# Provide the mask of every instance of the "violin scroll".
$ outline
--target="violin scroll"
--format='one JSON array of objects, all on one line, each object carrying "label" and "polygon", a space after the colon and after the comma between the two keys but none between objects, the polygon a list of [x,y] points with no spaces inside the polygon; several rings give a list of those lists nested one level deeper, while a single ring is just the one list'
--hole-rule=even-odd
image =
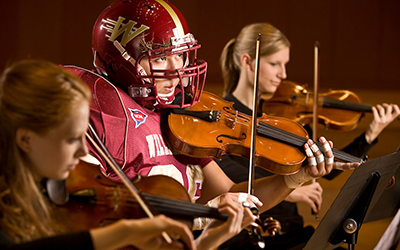
[{"label": "violin scroll", "polygon": [[261,226],[263,230],[264,233],[263,236],[275,236],[281,229],[281,225],[279,221],[272,218],[273,217],[269,217],[263,221],[262,222]]},{"label": "violin scroll", "polygon": [[253,245],[257,245],[261,250],[265,247],[265,243],[263,238],[261,237],[272,237],[276,235],[281,229],[281,225],[279,221],[272,218],[273,217],[269,217],[263,221],[259,220],[255,220],[258,225],[257,227],[251,227],[248,231],[250,237],[250,241]]}]

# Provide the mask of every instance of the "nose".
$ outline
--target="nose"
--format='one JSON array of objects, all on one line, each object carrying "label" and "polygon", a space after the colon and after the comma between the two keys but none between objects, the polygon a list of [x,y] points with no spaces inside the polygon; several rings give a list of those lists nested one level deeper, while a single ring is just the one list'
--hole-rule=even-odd
[{"label": "nose", "polygon": [[282,67],[281,65],[281,69],[278,73],[278,77],[283,80],[284,78],[285,80],[287,76],[286,72],[286,68],[284,64]]},{"label": "nose", "polygon": [[87,146],[85,137],[83,136],[81,140],[80,141],[80,146],[77,151],[76,153],[76,157],[79,158],[88,154],[89,151]]},{"label": "nose", "polygon": [[171,69],[171,70],[175,69],[179,69],[183,67],[182,61],[178,56],[178,58],[174,56],[172,56],[167,58],[167,69]]}]

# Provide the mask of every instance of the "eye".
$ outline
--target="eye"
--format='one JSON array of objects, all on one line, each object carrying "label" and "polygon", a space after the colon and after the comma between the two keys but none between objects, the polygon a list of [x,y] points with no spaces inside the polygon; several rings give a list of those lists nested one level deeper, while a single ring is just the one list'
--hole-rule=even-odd
[{"label": "eye", "polygon": [[158,63],[162,62],[166,60],[166,57],[161,57],[154,59],[154,61],[152,62]]},{"label": "eye", "polygon": [[73,143],[79,140],[80,138],[81,137],[77,137],[73,138],[70,138],[68,141],[68,143]]},{"label": "eye", "polygon": [[81,140],[84,135],[82,136],[73,137],[69,139],[68,140],[69,143],[74,143]]},{"label": "eye", "polygon": [[276,66],[277,64],[278,63],[270,62],[271,67],[272,66]]},{"label": "eye", "polygon": [[187,56],[187,53],[180,53],[176,55],[176,59],[178,63],[179,62],[181,66],[181,67],[185,66],[184,64],[186,60]]}]

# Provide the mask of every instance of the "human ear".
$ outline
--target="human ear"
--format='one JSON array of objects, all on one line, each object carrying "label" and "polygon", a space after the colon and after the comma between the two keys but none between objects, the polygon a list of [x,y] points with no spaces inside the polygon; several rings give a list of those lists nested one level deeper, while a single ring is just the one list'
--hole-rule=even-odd
[{"label": "human ear", "polygon": [[240,60],[242,68],[246,69],[247,70],[252,70],[252,66],[251,64],[252,60],[251,56],[247,53],[245,53],[241,55]]},{"label": "human ear", "polygon": [[28,153],[31,151],[32,135],[33,132],[25,128],[18,128],[16,132],[16,142],[19,148],[21,148],[24,152]]}]

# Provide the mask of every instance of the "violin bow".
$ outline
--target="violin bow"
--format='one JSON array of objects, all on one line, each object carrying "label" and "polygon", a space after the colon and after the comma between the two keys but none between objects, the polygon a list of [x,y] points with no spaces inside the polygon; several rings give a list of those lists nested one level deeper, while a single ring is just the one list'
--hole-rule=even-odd
[{"label": "violin bow", "polygon": [[259,66],[259,61],[260,47],[261,33],[259,33],[256,43],[256,47],[255,70],[254,82],[253,101],[253,108],[252,119],[251,142],[250,153],[249,170],[248,193],[248,194],[253,195],[254,193],[254,179],[255,157],[256,135],[257,118],[258,102],[258,88]]},{"label": "violin bow", "polygon": [[[316,40],[314,47],[314,86],[313,107],[313,113],[312,132],[313,130],[312,140],[317,143],[318,137],[318,97],[319,77],[319,49],[320,43]],[[319,216],[318,211],[316,214],[315,212],[316,220],[319,220]],[[311,183],[315,183],[316,179],[313,179]],[[312,214],[314,214],[313,212],[312,210]]]},{"label": "violin bow", "polygon": [[[255,160],[256,135],[257,129],[257,125],[258,103],[258,88],[259,66],[259,61],[261,33],[259,33],[256,43],[256,47],[255,70],[254,82],[253,101],[252,125],[251,134],[251,145],[250,149],[249,168],[248,190],[248,194],[253,195],[254,193],[254,182]],[[257,241],[257,245],[262,249],[266,246],[263,238],[259,235],[257,235],[257,231],[253,225],[252,228],[252,236],[256,235]],[[254,206],[250,208],[252,213],[256,215],[260,214],[258,208]]]},{"label": "violin bow", "polygon": [[[134,197],[149,218],[154,218],[154,216],[150,209],[140,195],[138,190],[118,165],[105,146],[101,141],[97,134],[89,122],[88,126],[90,131],[93,135],[96,141],[86,132],[86,136],[99,153],[106,161],[111,167]],[[170,244],[172,243],[172,239],[166,232],[162,232],[162,235],[166,241]]]},{"label": "violin bow", "polygon": [[314,86],[313,115],[312,132],[313,130],[313,141],[317,141],[318,135],[318,95],[319,75],[319,42],[317,41],[315,42],[314,51]]}]

